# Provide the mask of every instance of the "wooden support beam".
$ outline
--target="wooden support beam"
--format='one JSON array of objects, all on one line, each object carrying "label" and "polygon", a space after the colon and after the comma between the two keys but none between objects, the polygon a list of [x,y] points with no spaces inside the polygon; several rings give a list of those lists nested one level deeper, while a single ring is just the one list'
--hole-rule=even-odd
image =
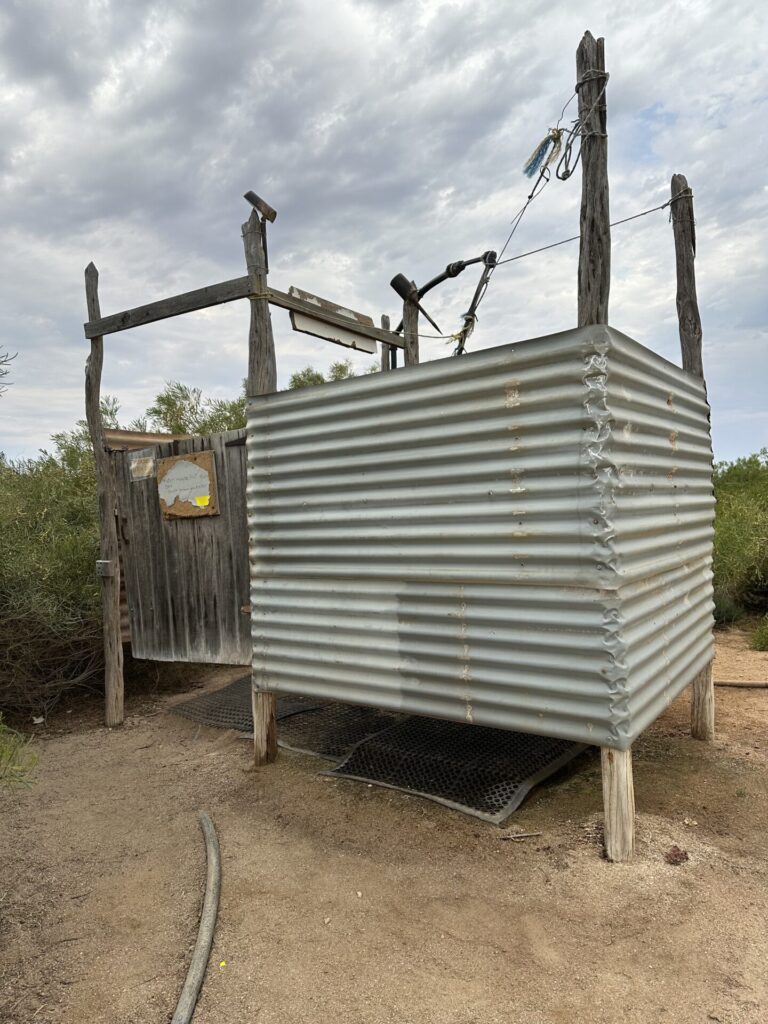
[{"label": "wooden support beam", "polygon": [[587,31],[583,37],[576,54],[578,109],[581,126],[582,194],[580,216],[580,247],[578,273],[578,326],[608,323],[608,307],[610,287],[610,265],[611,247],[607,161],[607,113],[604,87],[606,82],[603,38],[597,40]]},{"label": "wooden support beam", "polygon": [[[99,513],[100,537],[100,558],[97,569],[101,584],[105,669],[105,723],[109,728],[122,724],[124,719],[124,697],[123,656],[120,614],[120,574],[114,481],[108,454],[105,446],[100,404],[100,395],[103,358],[103,337],[96,336],[91,339],[91,350],[85,367],[85,401],[86,417],[94,453]],[[91,262],[85,270],[85,285],[88,316],[92,321],[100,318],[98,291],[98,270]]]},{"label": "wooden support beam", "polygon": [[[296,296],[268,287],[267,291],[270,303],[283,308],[317,318],[320,311],[317,305],[305,301]],[[368,338],[402,348],[404,344],[403,338],[387,329],[380,328],[355,320],[354,331]],[[335,316],[325,308],[322,312],[322,320],[333,326],[350,329],[350,318]]]},{"label": "wooden support beam", "polygon": [[84,325],[85,334],[87,338],[99,337],[155,322],[160,320],[248,297],[250,290],[250,278],[246,276],[230,280],[164,299],[102,318],[94,317]]},{"label": "wooden support beam", "polygon": [[[704,379],[702,352],[702,328],[697,298],[695,270],[696,236],[692,192],[684,175],[674,174],[671,180],[671,209],[676,262],[676,299],[683,370],[695,377]],[[692,680],[691,733],[694,738],[709,742],[715,738],[714,688],[711,662]]]},{"label": "wooden support beam", "polygon": [[[403,308],[403,327],[404,361],[405,366],[419,364],[419,311],[417,298],[409,297],[404,299]],[[412,282],[414,293],[416,292],[416,284]]]},{"label": "wooden support beam", "polygon": [[[251,294],[252,281],[248,275],[167,298],[132,309],[86,322],[84,329],[87,338],[101,337],[175,316],[233,301],[248,298]],[[297,297],[273,288],[266,288],[270,304],[295,312],[317,317],[318,307]],[[390,345],[403,348],[403,339],[388,329],[378,328],[371,324],[355,322],[355,332],[376,341],[384,341]],[[334,316],[329,310],[322,310],[322,319],[333,326],[350,328],[349,318]]]},{"label": "wooden support beam", "polygon": [[696,247],[695,227],[692,192],[684,175],[675,173],[671,180],[671,210],[675,249],[677,288],[676,298],[683,369],[692,375],[703,379],[702,342],[702,328],[697,298],[694,262]]},{"label": "wooden support beam", "polygon": [[[396,352],[396,348],[392,345],[386,342],[380,342],[380,354],[381,362],[380,366],[382,371],[388,371],[395,368]],[[381,329],[389,332],[390,328],[390,317],[384,313],[381,317]]]},{"label": "wooden support beam", "polygon": [[714,686],[712,672],[713,665],[711,661],[694,679],[692,683],[691,716],[691,733],[693,738],[711,743],[715,736]]},{"label": "wooden support beam", "polygon": [[623,862],[631,859],[634,852],[634,827],[635,809],[631,750],[620,750],[608,747],[601,747],[602,782],[604,809],[605,854],[607,859],[613,862]]},{"label": "wooden support beam", "polygon": [[[267,272],[264,242],[264,223],[255,208],[249,219],[242,227],[245,254],[250,290],[250,303],[251,311],[248,352],[248,372],[246,390],[249,397],[276,392],[276,359],[267,292]],[[276,695],[257,688],[258,680],[253,676],[252,703],[254,738],[254,762],[258,766],[273,762],[277,756]]]}]

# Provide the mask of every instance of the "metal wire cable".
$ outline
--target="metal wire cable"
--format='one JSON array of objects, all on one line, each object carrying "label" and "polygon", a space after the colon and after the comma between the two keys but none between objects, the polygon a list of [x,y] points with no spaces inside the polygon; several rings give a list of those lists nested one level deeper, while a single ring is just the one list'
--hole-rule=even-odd
[{"label": "metal wire cable", "polygon": [[[641,218],[655,212],[661,211],[671,206],[674,201],[683,196],[694,197],[691,188],[685,188],[676,193],[664,203],[624,218],[611,222],[609,227],[616,227]],[[515,255],[504,260],[498,260],[493,270],[499,267],[580,239],[580,233],[544,246]],[[426,339],[455,340],[455,334],[421,334],[417,337]]]}]

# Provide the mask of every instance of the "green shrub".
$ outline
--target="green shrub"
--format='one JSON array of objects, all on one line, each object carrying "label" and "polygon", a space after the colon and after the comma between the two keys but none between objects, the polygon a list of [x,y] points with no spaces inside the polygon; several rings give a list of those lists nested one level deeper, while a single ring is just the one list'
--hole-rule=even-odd
[{"label": "green shrub", "polygon": [[0,787],[15,785],[28,785],[30,781],[30,774],[37,761],[37,756],[30,748],[30,744],[28,739],[5,725],[0,714]]},{"label": "green shrub", "polygon": [[768,651],[768,615],[766,615],[757,626],[754,630],[750,639],[750,645],[752,649],[759,651]]},{"label": "green shrub", "polygon": [[715,586],[714,595],[714,617],[716,625],[722,627],[731,626],[742,618],[745,613],[745,609],[726,594],[723,593]]},{"label": "green shrub", "polygon": [[714,484],[717,502],[715,523],[714,564],[716,614],[721,622],[734,621],[745,609],[762,610],[768,607],[768,449],[760,453],[728,463],[720,463],[715,467]]},{"label": "green shrub", "polygon": [[0,707],[47,713],[64,689],[95,681],[102,669],[100,596],[94,566],[98,551],[97,510],[93,458],[90,452],[72,442],[54,455],[43,452],[37,459],[10,462],[0,455]]}]

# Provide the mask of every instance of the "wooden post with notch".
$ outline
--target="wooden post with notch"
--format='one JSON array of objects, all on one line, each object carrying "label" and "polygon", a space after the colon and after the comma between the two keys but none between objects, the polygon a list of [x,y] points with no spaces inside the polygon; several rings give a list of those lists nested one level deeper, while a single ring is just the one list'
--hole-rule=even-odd
[{"label": "wooden post with notch", "polygon": [[[596,39],[587,30],[578,47],[576,57],[578,109],[581,126],[582,193],[580,213],[580,245],[577,284],[578,290],[578,327],[607,323],[610,286],[610,251],[611,247],[607,161],[607,117],[604,39]],[[631,859],[634,848],[634,798],[631,750],[602,747],[601,758],[606,858],[619,862]]]},{"label": "wooden post with notch", "polygon": [[[276,359],[267,292],[267,264],[265,247],[266,219],[263,212],[261,218],[257,207],[242,228],[247,269],[251,283],[247,391],[248,397],[276,392]],[[273,762],[277,757],[276,694],[257,689],[254,678],[252,690],[252,703],[254,738],[254,759],[257,766]]]},{"label": "wooden post with notch", "polygon": [[[414,298],[404,298],[403,312],[404,366],[419,364],[419,338],[418,334],[419,324],[419,316],[418,299]],[[411,282],[415,293],[416,287],[415,282]]]},{"label": "wooden post with notch", "polygon": [[580,214],[580,246],[578,272],[578,326],[607,323],[610,286],[610,266],[611,246],[607,160],[607,111],[605,95],[605,72],[604,39],[596,39],[587,30],[580,43],[576,53],[578,107],[581,129],[582,194]]},{"label": "wooden post with notch", "polygon": [[[677,284],[676,299],[683,370],[698,378],[704,379],[702,352],[702,328],[696,291],[695,268],[696,239],[692,192],[684,175],[675,173],[671,180],[671,209],[676,261],[676,276]],[[711,662],[692,680],[691,731],[694,738],[706,741],[713,741],[715,733],[714,688]]]},{"label": "wooden post with notch", "polygon": [[[91,338],[91,348],[85,370],[85,400],[86,418],[94,453],[99,515],[100,541],[100,559],[96,567],[101,583],[105,670],[105,724],[109,727],[121,725],[124,720],[124,696],[123,655],[120,616],[120,572],[116,514],[115,486],[108,454],[105,446],[100,402],[103,359],[103,336]],[[101,317],[98,294],[98,271],[91,261],[85,271],[86,302],[89,320],[97,320]]]},{"label": "wooden post with notch", "polygon": [[[390,345],[385,342],[380,342],[380,367],[382,371],[387,371],[393,369],[396,350],[395,346]],[[381,326],[382,330],[390,331],[390,319],[388,315],[382,313],[381,320]]]}]

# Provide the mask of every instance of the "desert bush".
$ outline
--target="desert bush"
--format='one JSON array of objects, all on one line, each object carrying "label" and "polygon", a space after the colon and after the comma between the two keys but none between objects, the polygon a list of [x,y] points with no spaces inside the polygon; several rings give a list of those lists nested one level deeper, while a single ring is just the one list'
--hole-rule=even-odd
[{"label": "desert bush", "polygon": [[768,605],[768,450],[763,449],[760,453],[716,466],[714,476],[715,495],[717,500],[714,549],[715,607],[716,620],[721,624],[733,622],[747,610],[764,610]]},{"label": "desert bush", "polygon": [[761,651],[768,651],[768,616],[766,614],[754,630],[750,639],[750,645],[754,650]]},{"label": "desert bush", "polygon": [[0,786],[26,785],[30,784],[30,775],[37,762],[37,756],[31,749],[29,739],[5,725],[0,714]]},{"label": "desert bush", "polygon": [[12,462],[0,456],[0,707],[46,713],[64,689],[95,681],[102,668],[100,610],[98,583],[93,570],[98,550],[97,506],[92,453],[73,444],[52,454],[43,451],[37,459]]}]

